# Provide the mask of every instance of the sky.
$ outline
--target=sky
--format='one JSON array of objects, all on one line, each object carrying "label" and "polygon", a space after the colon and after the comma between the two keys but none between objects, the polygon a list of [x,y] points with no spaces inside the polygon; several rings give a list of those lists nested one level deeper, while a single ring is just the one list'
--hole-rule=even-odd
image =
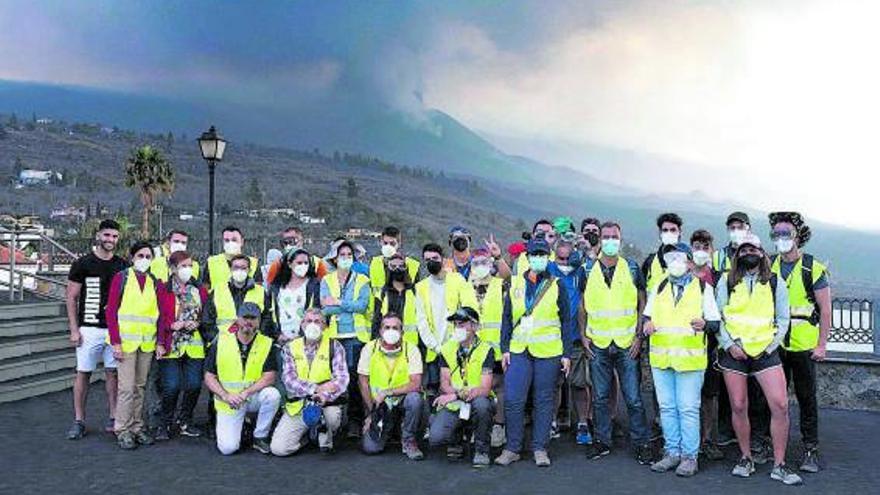
[{"label": "sky", "polygon": [[577,168],[627,186],[660,194],[699,191],[761,209],[799,209],[814,219],[880,231],[880,218],[868,207],[875,190],[880,105],[879,2],[870,0],[638,1],[503,0],[374,2],[90,1],[0,0],[0,79],[69,84],[250,104],[295,107],[334,97],[370,98],[411,115],[417,125],[428,107],[443,110],[508,151],[549,163]]}]

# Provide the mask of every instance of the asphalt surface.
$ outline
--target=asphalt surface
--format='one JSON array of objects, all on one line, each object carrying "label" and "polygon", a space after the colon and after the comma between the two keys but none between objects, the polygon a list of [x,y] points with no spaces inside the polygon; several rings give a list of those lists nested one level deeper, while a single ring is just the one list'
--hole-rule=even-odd
[{"label": "asphalt surface", "polygon": [[[876,454],[880,445],[880,413],[821,410],[820,425],[824,470],[818,474],[805,475],[805,486],[786,487],[769,479],[770,465],[760,466],[752,478],[745,480],[731,477],[729,471],[737,455],[731,447],[726,461],[702,463],[700,473],[692,479],[679,479],[673,474],[657,474],[635,463],[624,446],[617,446],[611,456],[595,461],[588,461],[569,433],[552,442],[550,452],[554,464],[549,468],[535,468],[529,453],[517,465],[476,470],[467,463],[446,461],[444,450],[428,450],[426,460],[417,463],[404,458],[395,444],[383,455],[368,458],[344,440],[338,443],[338,452],[331,457],[320,454],[312,447],[290,458],[273,458],[250,450],[228,457],[220,456],[211,440],[182,438],[129,452],[119,450],[112,435],[98,431],[106,413],[102,384],[96,384],[90,394],[87,437],[76,442],[64,439],[72,417],[71,395],[69,391],[0,406],[0,493],[261,493],[382,494],[404,493],[449,494],[590,493],[670,493],[683,494],[746,493],[754,495],[784,492],[862,495],[879,492],[880,478]],[[797,433],[790,450],[790,463],[796,463],[801,451]]]}]

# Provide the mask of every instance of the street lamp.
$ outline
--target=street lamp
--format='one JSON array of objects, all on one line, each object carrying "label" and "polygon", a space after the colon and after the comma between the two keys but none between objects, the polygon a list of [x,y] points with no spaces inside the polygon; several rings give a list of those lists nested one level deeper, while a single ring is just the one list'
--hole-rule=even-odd
[{"label": "street lamp", "polygon": [[214,255],[214,197],[215,199],[214,186],[215,166],[217,162],[221,161],[225,152],[227,141],[220,136],[213,125],[196,140],[198,141],[202,157],[208,162],[209,174],[209,255]]}]

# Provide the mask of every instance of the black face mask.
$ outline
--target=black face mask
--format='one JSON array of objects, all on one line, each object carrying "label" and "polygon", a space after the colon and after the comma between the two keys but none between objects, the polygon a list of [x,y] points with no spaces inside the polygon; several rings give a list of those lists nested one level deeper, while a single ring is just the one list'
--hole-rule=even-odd
[{"label": "black face mask", "polygon": [[599,241],[599,235],[593,232],[589,232],[584,235],[585,239],[588,243],[590,246],[594,246],[598,245]]},{"label": "black face mask", "polygon": [[404,269],[399,269],[397,270],[391,270],[390,273],[390,277],[392,281],[404,281],[406,277],[406,270]]},{"label": "black face mask", "polygon": [[461,252],[466,250],[469,246],[469,242],[467,238],[461,237],[456,237],[452,242],[452,246],[454,250]]},{"label": "black face mask", "polygon": [[742,267],[745,270],[749,270],[753,269],[758,266],[761,260],[761,256],[756,254],[748,254],[750,255],[745,255],[738,258],[738,265]]},{"label": "black face mask", "polygon": [[435,260],[428,260],[426,263],[426,267],[428,271],[431,275],[438,275],[442,270],[442,262]]}]

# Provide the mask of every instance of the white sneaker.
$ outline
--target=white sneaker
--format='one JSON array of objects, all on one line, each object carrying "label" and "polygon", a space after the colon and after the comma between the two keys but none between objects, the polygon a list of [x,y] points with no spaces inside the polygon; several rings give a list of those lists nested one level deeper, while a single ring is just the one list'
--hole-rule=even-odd
[{"label": "white sneaker", "polygon": [[495,424],[492,429],[490,443],[492,448],[500,448],[506,442],[506,438],[505,429],[504,425],[499,424]]}]

